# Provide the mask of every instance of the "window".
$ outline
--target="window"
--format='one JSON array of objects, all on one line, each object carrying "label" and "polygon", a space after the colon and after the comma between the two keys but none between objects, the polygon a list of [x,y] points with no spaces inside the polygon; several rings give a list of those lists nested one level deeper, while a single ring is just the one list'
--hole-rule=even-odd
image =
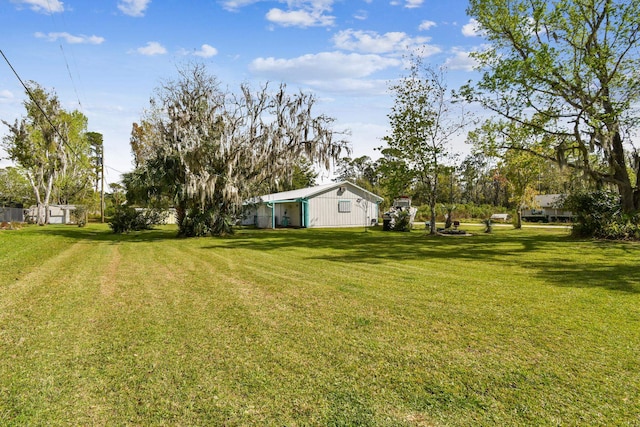
[{"label": "window", "polygon": [[344,213],[348,213],[351,212],[351,201],[349,200],[340,200],[338,206],[338,212]]}]

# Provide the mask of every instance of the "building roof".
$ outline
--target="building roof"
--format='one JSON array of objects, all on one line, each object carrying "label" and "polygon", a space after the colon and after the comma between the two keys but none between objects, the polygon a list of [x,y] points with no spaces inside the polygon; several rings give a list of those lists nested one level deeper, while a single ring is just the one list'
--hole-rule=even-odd
[{"label": "building roof", "polygon": [[257,197],[255,201],[258,202],[274,202],[286,200],[290,200],[307,199],[335,188],[349,186],[354,188],[368,195],[372,200],[378,202],[383,200],[383,198],[356,185],[347,181],[340,182],[325,184],[317,186],[294,190],[264,195]]}]

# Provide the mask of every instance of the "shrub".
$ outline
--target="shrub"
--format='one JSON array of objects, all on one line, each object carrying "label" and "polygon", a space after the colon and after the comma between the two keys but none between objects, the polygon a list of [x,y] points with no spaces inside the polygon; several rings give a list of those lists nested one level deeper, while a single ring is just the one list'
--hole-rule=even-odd
[{"label": "shrub", "polygon": [[577,193],[566,198],[566,206],[575,214],[575,223],[573,229],[573,235],[580,237],[593,237],[605,239],[624,240],[640,240],[640,212],[630,215],[622,213],[620,198],[618,194],[608,191],[601,191]]},{"label": "shrub", "polygon": [[231,216],[216,212],[212,209],[202,211],[198,209],[192,209],[187,214],[180,224],[179,235],[186,237],[200,237],[210,235],[222,235],[233,234],[233,228],[234,220]]},{"label": "shrub", "polygon": [[162,223],[166,217],[166,214],[156,209],[140,210],[126,206],[117,206],[109,224],[114,233],[127,233],[131,231],[138,231],[151,229],[153,225]]},{"label": "shrub", "polygon": [[83,205],[76,205],[75,211],[74,209],[71,214],[73,219],[79,227],[83,227],[86,225],[88,213],[88,209],[87,206]]},{"label": "shrub", "polygon": [[393,222],[392,231],[410,231],[412,227],[411,218],[411,213],[407,210],[401,210],[394,213],[395,217]]}]

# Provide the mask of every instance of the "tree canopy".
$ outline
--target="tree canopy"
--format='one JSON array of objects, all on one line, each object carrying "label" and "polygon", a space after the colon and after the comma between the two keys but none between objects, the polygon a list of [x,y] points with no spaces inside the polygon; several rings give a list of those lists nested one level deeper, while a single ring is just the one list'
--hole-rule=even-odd
[{"label": "tree canopy", "polygon": [[599,185],[611,184],[618,189],[625,212],[631,212],[640,208],[640,155],[632,143],[640,117],[637,108],[640,98],[640,3],[636,1],[616,0],[471,0],[468,12],[477,22],[490,44],[486,50],[473,54],[484,74],[477,84],[466,86],[462,91],[470,101],[475,101],[504,119],[495,123],[508,128],[513,121],[528,130],[530,139],[504,139],[510,148],[526,151],[581,171]]},{"label": "tree canopy", "polygon": [[136,181],[150,192],[167,195],[178,211],[180,233],[184,235],[223,234],[231,231],[231,224],[242,214],[243,202],[264,187],[278,188],[280,183],[290,182],[301,158],[328,167],[348,146],[331,127],[334,120],[326,116],[313,114],[315,96],[305,93],[289,94],[283,84],[273,90],[268,84],[255,92],[247,85],[242,85],[238,94],[222,90],[216,78],[208,74],[204,66],[197,64],[180,69],[178,79],[166,81],[158,88],[147,113],[139,125],[133,127],[132,143],[138,167],[128,179],[130,189]]},{"label": "tree canopy", "polygon": [[390,171],[394,170],[392,182],[396,185],[415,183],[424,188],[425,198],[431,211],[430,231],[433,235],[436,231],[436,208],[438,193],[439,177],[445,170],[453,154],[450,139],[464,127],[465,119],[463,112],[454,112],[443,71],[433,69],[425,64],[420,56],[413,56],[411,60],[409,74],[390,87],[395,95],[395,103],[389,116],[391,128],[391,134],[383,138],[388,146],[381,148],[384,157],[380,160],[383,170]]},{"label": "tree canopy", "polygon": [[89,162],[89,145],[85,136],[88,119],[79,111],[68,112],[63,109],[56,94],[47,91],[35,82],[29,82],[26,87],[27,99],[24,103],[27,115],[11,123],[2,121],[9,129],[9,133],[3,139],[3,144],[11,160],[18,164],[29,182],[34,193],[34,197],[39,208],[38,223],[42,225],[48,222],[48,205],[54,193],[58,199],[67,202],[75,198],[87,188],[91,189],[91,183],[86,177],[86,171],[91,169]]}]

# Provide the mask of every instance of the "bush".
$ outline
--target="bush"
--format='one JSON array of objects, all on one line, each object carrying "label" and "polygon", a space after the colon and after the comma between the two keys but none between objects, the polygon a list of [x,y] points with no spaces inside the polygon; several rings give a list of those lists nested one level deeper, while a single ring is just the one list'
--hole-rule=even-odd
[{"label": "bush", "polygon": [[189,211],[179,226],[179,235],[186,237],[200,237],[210,235],[214,236],[233,234],[233,227],[234,221],[232,217],[216,211],[212,209],[202,211],[198,209],[194,209]]},{"label": "bush", "polygon": [[76,209],[72,211],[72,217],[78,226],[78,227],[82,227],[86,226],[87,218],[88,214],[88,210],[87,206],[83,205],[76,205]]},{"label": "bush", "polygon": [[126,206],[117,206],[109,224],[114,233],[127,233],[131,231],[138,231],[151,229],[153,225],[160,224],[165,220],[167,214],[155,209],[141,210]]},{"label": "bush", "polygon": [[567,197],[566,206],[575,214],[575,223],[573,227],[573,235],[580,237],[592,237],[617,240],[640,240],[640,212],[630,215],[622,213],[620,198],[618,194],[608,191],[601,191],[578,193]]},{"label": "bush", "polygon": [[411,213],[407,210],[401,210],[394,213],[395,217],[393,222],[392,231],[398,231],[407,232],[412,229],[412,224],[410,220],[411,218]]}]

